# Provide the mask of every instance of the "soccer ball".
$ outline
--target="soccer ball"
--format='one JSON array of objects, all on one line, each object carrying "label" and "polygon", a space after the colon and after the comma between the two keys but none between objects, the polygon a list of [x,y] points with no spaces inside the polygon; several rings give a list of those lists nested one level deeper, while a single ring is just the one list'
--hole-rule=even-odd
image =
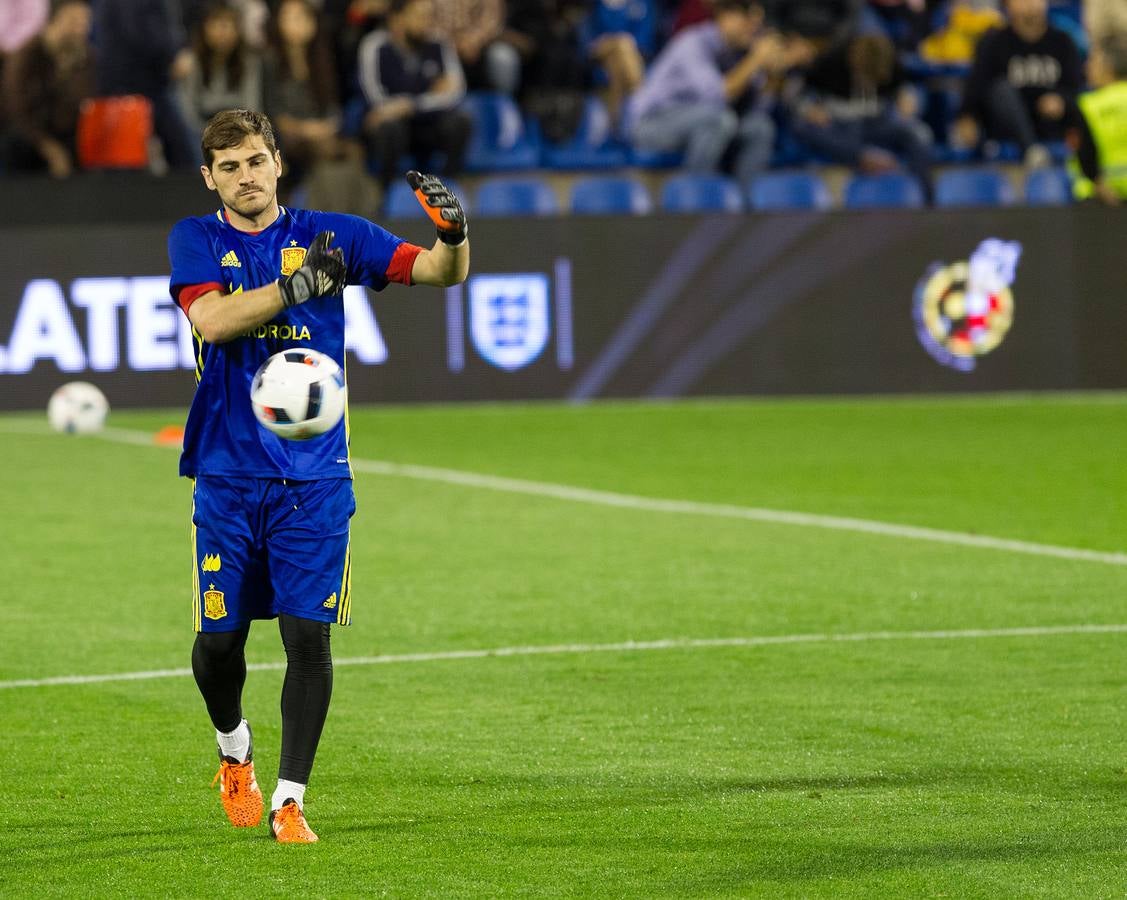
[{"label": "soccer ball", "polygon": [[304,440],[324,433],[336,426],[343,416],[347,394],[343,371],[332,358],[316,350],[305,348],[295,348],[274,354],[263,363],[254,376],[251,388],[251,402],[255,416],[265,428],[282,438],[293,440]]},{"label": "soccer ball", "polygon": [[57,389],[50,398],[47,408],[47,415],[51,427],[58,432],[81,434],[96,433],[102,429],[109,411],[109,404],[104,394],[95,386],[87,382],[76,381],[65,384]]}]

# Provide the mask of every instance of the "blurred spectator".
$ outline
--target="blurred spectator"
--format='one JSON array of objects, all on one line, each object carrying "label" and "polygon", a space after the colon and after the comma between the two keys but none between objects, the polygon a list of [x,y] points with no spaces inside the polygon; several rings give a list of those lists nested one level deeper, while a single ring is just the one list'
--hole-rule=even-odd
[{"label": "blurred spectator", "polygon": [[386,28],[389,0],[325,0],[322,18],[322,33],[334,35],[335,43],[337,82],[344,96],[349,95],[356,87],[358,63],[357,59],[359,44],[368,33]]},{"label": "blurred spectator", "polygon": [[929,35],[920,42],[919,48],[920,56],[931,62],[941,64],[968,64],[973,59],[976,46],[983,35],[991,29],[1005,27],[1005,20],[999,11],[995,0],[955,0],[948,12],[946,26]]},{"label": "blurred spectator", "polygon": [[1089,80],[1095,90],[1080,97],[1079,146],[1072,168],[1076,177],[1074,187],[1076,197],[1082,200],[1094,198],[1109,205],[1119,205],[1127,200],[1127,33],[1105,35],[1093,44],[1088,66]]},{"label": "blurred spectator", "polygon": [[864,0],[769,0],[767,8],[769,21],[783,33],[797,35],[816,42],[822,48],[843,42],[853,35],[857,28]]},{"label": "blurred spectator", "polygon": [[713,17],[713,5],[712,0],[680,0],[675,5],[675,11],[672,16],[672,20],[669,30],[669,36],[675,35],[686,27],[708,21]]},{"label": "blurred spectator", "polygon": [[265,110],[273,122],[283,157],[284,173],[281,184],[288,203],[293,190],[308,179],[308,205],[371,216],[379,205],[378,191],[364,172],[362,147],[340,135],[341,111],[334,62],[327,38],[319,28],[317,10],[309,0],[281,0],[269,31],[270,48],[265,67]]},{"label": "blurred spectator", "polygon": [[506,9],[504,0],[433,0],[432,24],[434,36],[453,44],[458,54],[469,89],[495,91],[514,96],[519,86],[521,62],[517,49],[505,39]]},{"label": "blurred spectator", "polygon": [[188,74],[192,66],[192,52],[187,49],[179,0],[98,0],[95,9],[95,23],[98,94],[106,96],[137,94],[147,97],[153,105],[153,124],[163,152],[163,162],[173,167],[196,167],[200,162],[200,151],[183,113],[173,84]]},{"label": "blurred spectator", "polygon": [[[361,127],[371,165],[377,169],[384,187],[400,174],[400,158],[409,153],[415,157],[418,168],[439,168],[445,176],[460,172],[472,126],[471,118],[456,107],[465,94],[465,80],[453,45],[429,39],[431,0],[391,0],[387,30],[368,35],[359,46],[359,79],[367,107]],[[438,155],[445,157],[442,167],[434,166]]]},{"label": "blurred spectator", "polygon": [[50,11],[50,0],[5,0],[0,5],[0,54],[9,53],[18,49],[39,33],[46,24]]},{"label": "blurred spectator", "polygon": [[[261,51],[266,45],[266,32],[271,14],[271,6],[264,0],[226,0],[238,17],[240,31],[246,44],[252,49]],[[185,30],[193,34],[202,21],[204,16],[213,4],[213,0],[181,0],[183,10]]]},{"label": "blurred spectator", "polygon": [[1107,37],[1127,35],[1127,3],[1122,0],[1084,0],[1082,5],[1083,15],[1083,23],[1094,45]]},{"label": "blurred spectator", "polygon": [[1028,166],[1045,166],[1052,160],[1042,141],[1063,140],[1070,121],[1074,118],[1075,100],[1082,83],[1082,66],[1077,48],[1067,33],[1050,25],[1047,16],[1047,0],[1007,0],[1008,26],[988,33],[980,42],[965,86],[962,110],[955,127],[956,143],[970,147],[978,142],[982,129],[990,139],[1015,141],[1020,145]]},{"label": "blurred spectator", "polygon": [[589,56],[606,80],[604,100],[613,122],[618,123],[627,98],[639,88],[645,75],[645,59],[651,56],[656,48],[656,29],[657,17],[653,0],[594,0],[590,11],[582,25],[581,40]]},{"label": "blurred spectator", "polygon": [[878,31],[890,37],[898,49],[908,52],[914,52],[920,44],[932,31],[932,20],[938,9],[945,4],[944,0],[869,0],[861,16],[862,29],[869,32]]},{"label": "blurred spectator", "polygon": [[[770,163],[776,130],[771,118],[753,101],[767,77],[787,67],[786,46],[778,35],[763,31],[764,9],[755,0],[716,0],[714,21],[688,27],[674,37],[655,60],[643,84],[630,105],[626,129],[635,146],[644,151],[684,152],[684,167],[693,172],[717,171],[734,143],[736,177],[745,182]],[[736,109],[749,109],[740,117]]]},{"label": "blurred spectator", "polygon": [[241,30],[241,21],[234,7],[225,2],[210,2],[195,30],[192,41],[193,67],[180,83],[181,102],[189,123],[200,136],[206,123],[216,112],[233,108],[259,110],[263,108],[262,58],[248,47]]},{"label": "blurred spectator", "polygon": [[589,86],[591,64],[580,43],[580,29],[587,13],[585,0],[509,0],[508,39],[517,48],[522,60],[520,101],[524,111],[538,120],[543,135],[553,142],[563,141],[574,134],[582,117],[586,92]]},{"label": "blurred spectator", "polygon": [[804,92],[794,117],[793,132],[802,142],[834,162],[854,167],[870,175],[900,168],[895,152],[904,156],[909,169],[919,182],[929,203],[933,194],[930,174],[933,138],[930,130],[918,117],[918,98],[897,59],[894,45],[884,35],[866,34],[854,38],[846,45],[830,49],[815,60],[806,76]]},{"label": "blurred spectator", "polygon": [[52,177],[61,178],[71,175],[75,167],[75,136],[81,102],[92,94],[94,82],[93,58],[89,39],[92,14],[88,0],[62,0],[55,4],[46,26],[9,59],[4,75],[4,96],[11,132],[7,161],[13,171],[47,171]]}]

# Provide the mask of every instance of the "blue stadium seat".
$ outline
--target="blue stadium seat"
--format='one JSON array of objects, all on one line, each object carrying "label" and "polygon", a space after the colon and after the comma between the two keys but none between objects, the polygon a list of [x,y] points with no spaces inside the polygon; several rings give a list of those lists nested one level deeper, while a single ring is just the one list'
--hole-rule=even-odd
[{"label": "blue stadium seat", "polygon": [[478,188],[475,206],[475,215],[484,217],[495,216],[533,216],[552,215],[560,212],[555,193],[545,181],[535,177],[527,178],[499,176],[484,181]]},{"label": "blue stadium seat", "polygon": [[875,176],[853,176],[846,185],[844,195],[844,203],[847,208],[860,209],[889,207],[908,208],[917,208],[924,205],[924,197],[922,189],[915,179],[905,174],[894,172]]},{"label": "blue stadium seat", "polygon": [[[410,187],[405,181],[394,181],[389,187],[384,200],[383,215],[389,218],[422,218],[426,215]],[[467,197],[461,186],[454,181],[444,177],[443,181],[458,198],[466,212],[470,213],[470,206],[467,201]]]},{"label": "blue stadium seat", "polygon": [[649,192],[643,184],[634,178],[626,176],[589,176],[574,183],[571,194],[571,209],[573,213],[586,214],[625,214],[644,215],[652,211],[653,205]]},{"label": "blue stadium seat", "polygon": [[469,93],[463,102],[463,108],[472,116],[474,123],[465,159],[466,168],[470,171],[507,171],[536,168],[540,160],[540,149],[537,137],[527,129],[519,109],[511,98],[504,94],[490,93]]},{"label": "blue stadium seat", "polygon": [[684,173],[671,177],[664,183],[661,195],[661,207],[667,212],[739,212],[743,210],[743,199],[738,183],[734,180],[723,175],[713,174]]},{"label": "blue stadium seat", "polygon": [[624,167],[628,161],[628,152],[626,147],[615,140],[610,116],[604,103],[594,95],[586,99],[583,115],[576,133],[569,141],[555,144],[544,141],[541,154],[542,165],[563,170],[610,169]]},{"label": "blue stadium seat", "polygon": [[748,190],[748,201],[753,210],[773,210],[800,209],[809,210],[828,209],[832,204],[832,198],[829,190],[822,178],[815,173],[803,171],[765,173],[755,178]]},{"label": "blue stadium seat", "polygon": [[1015,200],[1015,194],[1009,179],[1000,172],[992,169],[977,168],[959,169],[946,170],[937,177],[935,187],[935,195],[936,205],[940,207],[966,207],[1005,206],[1013,204]]},{"label": "blue stadium seat", "polygon": [[1025,184],[1025,200],[1027,204],[1038,206],[1058,206],[1071,204],[1073,197],[1071,178],[1064,169],[1054,168],[1032,170],[1028,175]]}]

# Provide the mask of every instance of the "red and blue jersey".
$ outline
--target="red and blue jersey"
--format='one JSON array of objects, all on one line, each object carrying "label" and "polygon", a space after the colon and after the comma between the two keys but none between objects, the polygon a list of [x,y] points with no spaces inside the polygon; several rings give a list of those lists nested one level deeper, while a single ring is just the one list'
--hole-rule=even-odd
[{"label": "red and blue jersey", "polygon": [[[327,354],[344,369],[345,317],[343,295],[317,297],[278,314],[271,322],[250,329],[245,335],[221,344],[208,344],[193,327],[197,387],[185,428],[184,447],[180,462],[180,475],[217,475],[291,479],[297,481],[351,477],[347,440],[347,418],[329,432],[305,441],[288,441],[271,434],[256,421],[250,402],[251,381],[259,366],[274,353],[294,347],[310,347]],[[414,261],[421,249],[358,216],[281,208],[279,217],[262,232],[242,232],[229,224],[222,209],[210,216],[186,218],[174,226],[167,241],[171,265],[170,293],[186,313],[193,301],[214,289],[225,295],[223,302],[238,303],[240,293],[266,285],[298,269],[314,236],[325,229],[335,232],[333,246],[342,249],[350,283],[381,290],[390,282],[409,284]]]}]

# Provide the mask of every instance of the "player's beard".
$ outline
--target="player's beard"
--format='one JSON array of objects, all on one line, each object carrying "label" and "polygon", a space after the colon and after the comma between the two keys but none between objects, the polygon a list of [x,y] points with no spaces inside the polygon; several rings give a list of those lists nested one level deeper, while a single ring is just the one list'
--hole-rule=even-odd
[{"label": "player's beard", "polygon": [[255,219],[270,207],[275,195],[268,192],[264,189],[260,189],[255,192],[247,194],[236,194],[228,205],[241,216],[248,219]]}]

